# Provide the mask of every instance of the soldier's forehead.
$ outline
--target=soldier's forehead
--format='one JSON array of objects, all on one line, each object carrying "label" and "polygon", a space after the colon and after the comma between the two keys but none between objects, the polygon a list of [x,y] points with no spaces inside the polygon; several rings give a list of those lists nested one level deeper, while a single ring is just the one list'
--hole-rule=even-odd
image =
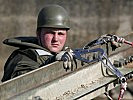
[{"label": "soldier's forehead", "polygon": [[43,31],[68,31],[66,29],[58,28],[42,28]]}]

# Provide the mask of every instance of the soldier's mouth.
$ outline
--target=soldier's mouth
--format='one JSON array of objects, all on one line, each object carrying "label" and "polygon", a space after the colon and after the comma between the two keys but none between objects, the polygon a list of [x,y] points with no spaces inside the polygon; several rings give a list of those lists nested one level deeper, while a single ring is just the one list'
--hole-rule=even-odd
[{"label": "soldier's mouth", "polygon": [[56,47],[60,45],[58,44],[52,44],[52,46]]}]

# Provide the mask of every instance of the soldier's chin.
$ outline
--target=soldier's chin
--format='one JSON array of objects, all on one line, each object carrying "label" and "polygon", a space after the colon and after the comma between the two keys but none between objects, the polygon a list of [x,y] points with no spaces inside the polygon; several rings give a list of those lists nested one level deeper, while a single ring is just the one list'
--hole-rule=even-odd
[{"label": "soldier's chin", "polygon": [[62,49],[56,48],[51,48],[51,50],[50,51],[55,53],[59,53],[61,50]]}]

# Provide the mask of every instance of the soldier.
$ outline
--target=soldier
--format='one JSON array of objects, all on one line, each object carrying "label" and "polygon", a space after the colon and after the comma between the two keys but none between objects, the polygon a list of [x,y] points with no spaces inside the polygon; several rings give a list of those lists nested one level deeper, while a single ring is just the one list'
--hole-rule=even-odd
[{"label": "soldier", "polygon": [[[4,67],[4,73],[3,77],[1,81],[3,82],[15,77],[33,70],[43,66],[47,64],[51,63],[57,60],[62,60],[62,57],[64,57],[68,60],[72,61],[73,57],[71,52],[67,51],[63,51],[64,46],[66,41],[68,32],[70,28],[69,23],[69,18],[68,14],[64,8],[58,5],[47,5],[49,6],[45,6],[40,12],[38,16],[37,25],[37,33],[36,31],[37,38],[35,37],[27,38],[29,37],[20,37],[11,39],[7,39],[3,42],[6,44],[11,45],[17,47],[19,47],[19,49],[15,50],[10,56],[7,61]],[[71,64],[69,64],[68,68],[71,67]],[[67,63],[66,66],[67,68]]]}]

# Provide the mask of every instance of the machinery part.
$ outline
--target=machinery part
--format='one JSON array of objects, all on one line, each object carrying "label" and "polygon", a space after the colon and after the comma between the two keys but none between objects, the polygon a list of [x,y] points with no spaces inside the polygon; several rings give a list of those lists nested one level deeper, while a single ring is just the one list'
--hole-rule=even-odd
[{"label": "machinery part", "polygon": [[[98,45],[107,44],[108,42],[112,42],[112,39],[114,39],[114,36],[110,34],[105,34],[107,35],[104,35],[97,39],[93,41],[86,44],[83,48],[83,49],[87,49],[94,46]],[[122,43],[124,43],[132,46],[133,48],[133,42],[128,41],[123,38],[122,37],[123,41]],[[117,42],[116,40],[115,42]],[[121,38],[120,37],[120,39],[121,39]],[[119,42],[118,41],[118,43],[119,43]]]},{"label": "machinery part", "polygon": [[[126,82],[126,79],[122,74],[111,62],[107,57],[103,49],[99,48],[95,48],[97,49],[89,49],[91,50],[87,49],[77,49],[73,51],[74,56],[75,58],[84,62],[89,63],[93,62],[100,61],[104,64],[105,68],[106,66],[107,68],[108,69],[115,75],[120,79],[121,83]],[[92,53],[96,53],[97,52],[98,53],[98,57],[96,59],[90,60],[89,60],[80,56],[84,55],[82,54]],[[104,58],[107,62],[106,64],[103,60]]]},{"label": "machinery part", "polygon": [[36,96],[31,99],[33,100],[43,100],[40,96]]},{"label": "machinery part", "polygon": [[95,48],[97,49],[89,49],[91,50],[87,49],[75,49],[73,52],[75,58],[84,62],[89,63],[99,61],[99,57],[98,57],[94,59],[89,60],[85,58],[81,57],[83,55],[89,53],[96,53],[96,51],[99,55],[103,55],[104,54],[104,50],[100,48]]},{"label": "machinery part", "polygon": [[121,67],[122,66],[120,62],[118,60],[114,60],[113,66],[114,65],[116,67]]},{"label": "machinery part", "polygon": [[133,48],[133,42],[132,42],[125,40],[124,43],[127,44],[131,45]]},{"label": "machinery part", "polygon": [[126,59],[122,58],[120,60],[119,58],[120,65],[121,63],[121,67],[127,64],[126,61]]},{"label": "machinery part", "polygon": [[133,60],[133,56],[129,56],[129,58],[128,58],[131,63]]},{"label": "machinery part", "polygon": [[[127,86],[126,78],[124,76],[111,62],[107,57],[103,49],[99,48],[95,48],[97,49],[90,49],[92,50],[86,49],[77,49],[72,53],[74,53],[74,57],[77,58],[77,59],[87,63],[98,61],[101,61],[106,68],[108,69],[115,75],[119,78],[119,81],[121,86],[119,95],[118,100],[121,100],[122,99]],[[93,53],[91,52],[95,53],[98,52],[98,57],[92,60],[89,60],[80,56],[84,55],[82,54]],[[124,59],[120,59],[123,61],[120,63],[124,64],[125,62],[125,60]],[[105,59],[106,61],[106,63],[102,60]]]}]

